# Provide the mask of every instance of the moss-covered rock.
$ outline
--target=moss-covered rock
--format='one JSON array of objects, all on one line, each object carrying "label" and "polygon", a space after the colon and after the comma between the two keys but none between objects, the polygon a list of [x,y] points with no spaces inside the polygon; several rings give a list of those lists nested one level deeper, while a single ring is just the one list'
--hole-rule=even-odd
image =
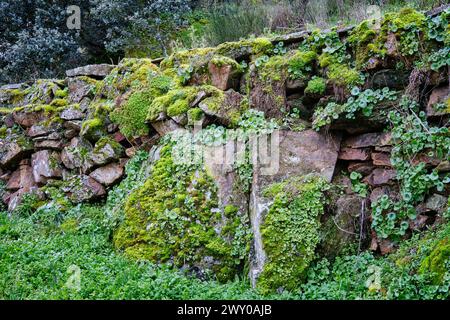
[{"label": "moss-covered rock", "polygon": [[234,210],[230,210],[231,203],[224,209],[219,198],[220,191],[214,180],[207,170],[200,167],[187,170],[175,163],[172,157],[172,148],[169,144],[161,148],[160,159],[154,164],[150,178],[139,188],[128,197],[125,208],[125,217],[124,221],[115,234],[114,239],[115,246],[124,251],[127,255],[137,259],[145,259],[159,263],[169,263],[175,266],[187,268],[202,277],[214,274],[219,280],[224,281],[231,279],[242,270],[248,251],[246,212],[238,212],[238,207]]},{"label": "moss-covered rock", "polygon": [[422,262],[418,271],[418,272],[423,274],[426,273],[431,275],[435,284],[443,283],[442,282],[445,274],[450,272],[450,240],[447,238],[442,240],[436,244],[431,252]]},{"label": "moss-covered rock", "polygon": [[318,177],[308,176],[306,177],[292,177],[280,183],[273,184],[264,190],[264,196],[273,199],[272,203],[261,227],[261,232],[264,249],[266,253],[266,262],[262,271],[257,280],[257,287],[263,292],[269,292],[281,288],[293,290],[303,281],[305,271],[313,259],[316,246],[319,242],[320,217],[324,210],[324,196],[323,192],[326,188],[326,182]]}]

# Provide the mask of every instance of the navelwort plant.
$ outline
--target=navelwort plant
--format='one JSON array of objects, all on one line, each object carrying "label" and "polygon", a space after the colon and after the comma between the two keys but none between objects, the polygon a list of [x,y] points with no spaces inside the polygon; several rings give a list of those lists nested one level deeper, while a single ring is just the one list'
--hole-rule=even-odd
[{"label": "navelwort plant", "polygon": [[333,120],[338,120],[343,114],[348,119],[354,119],[356,114],[360,112],[367,117],[371,116],[375,108],[379,103],[387,101],[394,101],[398,98],[396,92],[386,87],[377,90],[367,89],[361,93],[359,87],[354,87],[351,91],[352,96],[343,104],[339,104],[335,102],[330,102],[324,107],[317,108],[314,113],[313,128],[317,130],[324,126],[331,124]]},{"label": "navelwort plant", "polygon": [[444,160],[450,157],[450,142],[449,129],[445,127],[433,127],[428,125],[424,111],[417,114],[417,104],[404,97],[400,105],[401,110],[389,112],[389,119],[392,124],[392,137],[394,144],[391,156],[391,162],[397,174],[396,178],[399,182],[401,200],[395,201],[386,195],[382,196],[372,204],[372,227],[381,238],[398,238],[404,235],[409,227],[409,221],[415,219],[417,214],[415,207],[418,203],[423,202],[434,187],[439,192],[444,190],[445,185],[450,182],[450,175],[439,174],[436,169],[429,171],[424,162],[413,161],[417,156],[423,155]]}]

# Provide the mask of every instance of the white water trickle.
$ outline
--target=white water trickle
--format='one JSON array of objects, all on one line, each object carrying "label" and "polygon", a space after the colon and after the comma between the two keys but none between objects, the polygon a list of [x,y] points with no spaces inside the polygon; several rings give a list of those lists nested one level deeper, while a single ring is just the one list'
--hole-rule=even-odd
[{"label": "white water trickle", "polygon": [[269,209],[267,203],[260,203],[256,197],[256,193],[253,189],[250,196],[250,217],[253,235],[254,246],[255,254],[254,258],[250,267],[250,277],[253,288],[256,286],[256,282],[259,275],[262,272],[266,258],[266,255],[264,251],[260,227],[262,218],[262,213]]}]

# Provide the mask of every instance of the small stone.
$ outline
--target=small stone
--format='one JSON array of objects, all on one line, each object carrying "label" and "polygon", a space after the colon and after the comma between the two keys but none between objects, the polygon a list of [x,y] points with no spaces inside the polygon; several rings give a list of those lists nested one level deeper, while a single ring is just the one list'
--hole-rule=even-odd
[{"label": "small stone", "polygon": [[35,149],[38,150],[48,149],[52,150],[61,151],[63,147],[63,141],[59,140],[45,140],[43,141],[42,141],[35,143]]},{"label": "small stone", "polygon": [[413,231],[418,231],[422,230],[426,226],[428,221],[429,221],[430,217],[425,215],[418,215],[414,220],[410,220],[409,225],[410,229],[415,230]]},{"label": "small stone", "polygon": [[393,242],[387,239],[383,239],[378,242],[381,254],[384,255],[391,253],[396,250],[396,244]]},{"label": "small stone", "polygon": [[55,131],[56,129],[55,127],[42,125],[38,124],[34,124],[36,125],[32,125],[27,131],[27,135],[32,138],[40,137],[42,136],[46,136]]},{"label": "small stone", "polygon": [[72,106],[69,106],[61,112],[60,117],[61,119],[69,121],[74,120],[80,120],[84,118],[85,116],[85,114],[78,109]]},{"label": "small stone", "polygon": [[207,100],[203,100],[199,105],[199,108],[207,115],[216,118],[218,122],[225,126],[230,125],[233,115],[242,113],[241,112],[243,96],[239,93],[231,89],[224,93],[225,96],[223,102],[218,106],[211,107],[207,102]]},{"label": "small stone", "polygon": [[339,153],[338,158],[338,159],[345,160],[358,160],[362,161],[369,160],[370,158],[370,150],[366,149],[365,149],[364,149],[342,148]]},{"label": "small stone", "polygon": [[68,70],[66,72],[67,77],[88,76],[100,78],[102,78],[108,75],[115,66],[114,65],[106,64],[96,64],[92,65],[88,65]]},{"label": "small stone", "polygon": [[399,52],[398,47],[399,49],[399,44],[396,37],[395,33],[389,33],[387,37],[387,39],[384,46],[386,49],[387,56],[388,55],[392,57],[397,57],[399,56]]},{"label": "small stone", "polygon": [[394,178],[396,177],[396,172],[395,170],[387,169],[377,168],[373,170],[373,171],[369,176],[364,179],[364,181],[368,183],[372,186],[379,186],[392,183]]},{"label": "small stone", "polygon": [[377,146],[384,146],[391,145],[391,137],[390,133],[367,133],[359,135],[353,136],[348,138],[343,141],[343,146],[353,148],[361,148]]},{"label": "small stone", "polygon": [[211,79],[211,84],[219,89],[223,91],[227,90],[231,88],[236,88],[239,83],[239,73],[234,69],[232,65],[226,64],[219,66],[209,61],[208,68]]},{"label": "small stone", "polygon": [[160,136],[164,136],[164,135],[173,131],[181,129],[181,128],[174,120],[170,119],[166,120],[153,122],[151,124],[153,128],[157,131]]},{"label": "small stone", "polygon": [[436,212],[441,215],[445,210],[447,206],[447,198],[441,195],[437,194],[433,194],[426,200],[425,205],[426,208]]},{"label": "small stone", "polygon": [[133,147],[129,147],[131,148],[127,148],[125,151],[126,156],[127,154],[127,157],[132,158],[136,153],[136,149]]},{"label": "small stone", "polygon": [[373,152],[371,155],[372,161],[373,159],[373,164],[377,166],[386,166],[390,167],[392,166],[390,160],[390,154],[379,152]]},{"label": "small stone", "polygon": [[115,145],[118,144],[114,141],[108,141],[100,145],[97,143],[90,157],[90,158],[95,165],[104,165],[119,159],[123,152],[123,148],[119,145]]},{"label": "small stone", "polygon": [[447,86],[443,86],[433,89],[433,90],[430,96],[428,103],[426,107],[426,113],[428,117],[439,116],[441,116],[449,113],[450,111],[447,107],[443,110],[438,110],[437,111],[436,106],[442,103],[446,106],[447,106],[446,102],[450,97],[450,89],[449,85],[445,85]]},{"label": "small stone", "polygon": [[70,78],[66,81],[68,82],[69,98],[70,103],[80,103],[80,102],[83,98],[88,97],[91,93],[92,88],[92,84],[91,84],[80,78]]},{"label": "small stone", "polygon": [[350,162],[348,166],[348,171],[351,172],[357,172],[365,176],[370,174],[374,168],[372,162],[368,161],[366,162]]},{"label": "small stone", "polygon": [[[8,167],[14,167],[24,158],[29,156],[33,150],[33,146],[28,140],[21,137],[12,136],[8,139],[0,139],[0,164],[3,168]],[[23,142],[19,142],[18,138],[19,139],[23,139]]]},{"label": "small stone", "polygon": [[450,161],[441,161],[437,167],[436,168],[437,171],[440,172],[449,172],[450,170]]},{"label": "small stone", "polygon": [[94,179],[85,175],[80,176],[74,176],[66,182],[66,184],[63,188],[64,192],[68,193],[71,200],[76,203],[82,203],[80,202],[88,201],[104,196],[106,192],[105,188],[98,182]]},{"label": "small stone", "polygon": [[82,122],[80,121],[66,121],[64,124],[64,126],[65,128],[74,130],[78,132],[80,132],[82,124]]},{"label": "small stone", "polygon": [[111,163],[111,164],[98,168],[92,172],[91,171],[90,177],[94,178],[96,181],[104,185],[105,186],[110,186],[117,182],[123,176],[124,172],[124,170],[122,166],[121,166],[117,163]]}]

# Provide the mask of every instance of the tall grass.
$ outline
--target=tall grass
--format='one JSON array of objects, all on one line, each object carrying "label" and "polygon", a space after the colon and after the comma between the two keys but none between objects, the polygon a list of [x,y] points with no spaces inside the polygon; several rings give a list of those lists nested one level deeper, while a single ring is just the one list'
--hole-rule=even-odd
[{"label": "tall grass", "polygon": [[428,10],[448,2],[444,0],[414,0],[410,1],[402,0],[270,0],[199,0],[196,9],[205,12],[208,22],[202,34],[196,34],[196,39],[192,42],[192,46],[212,46],[229,41],[234,41],[254,35],[255,36],[275,34],[283,34],[313,28],[328,28],[332,26],[352,24],[370,17],[369,6],[378,5],[381,14],[385,12],[398,10],[402,7],[408,6],[421,10]]}]

